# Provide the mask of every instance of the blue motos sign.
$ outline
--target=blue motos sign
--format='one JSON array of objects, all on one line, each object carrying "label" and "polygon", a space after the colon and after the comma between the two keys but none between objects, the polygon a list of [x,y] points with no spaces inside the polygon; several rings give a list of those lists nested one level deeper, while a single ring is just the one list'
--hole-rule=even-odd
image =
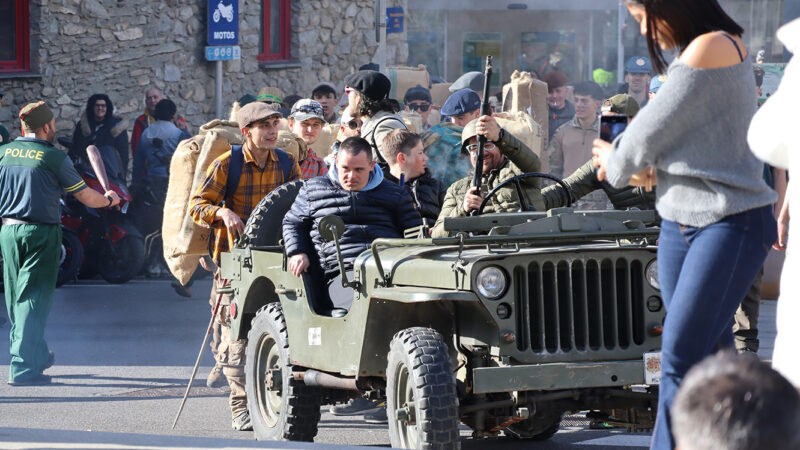
[{"label": "blue motos sign", "polygon": [[208,35],[208,45],[213,46],[225,46],[238,45],[239,30],[238,23],[238,0],[208,0],[208,17],[207,21]]}]

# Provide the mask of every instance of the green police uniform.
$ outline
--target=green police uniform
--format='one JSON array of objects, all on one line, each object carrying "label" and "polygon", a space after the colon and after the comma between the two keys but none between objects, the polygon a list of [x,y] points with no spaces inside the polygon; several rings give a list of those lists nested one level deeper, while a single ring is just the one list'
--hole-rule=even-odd
[{"label": "green police uniform", "polygon": [[59,199],[63,190],[72,195],[87,187],[69,158],[49,142],[34,138],[22,137],[0,147],[0,217],[4,218],[0,233],[0,245],[4,262],[4,284],[7,312],[11,323],[10,342],[11,360],[9,374],[9,382],[20,382],[37,378],[48,365],[49,351],[44,338],[44,331],[52,301],[57,276],[61,238]]},{"label": "green police uniform", "polygon": [[9,140],[9,133],[5,127],[4,126],[0,124],[0,145],[8,144]]}]

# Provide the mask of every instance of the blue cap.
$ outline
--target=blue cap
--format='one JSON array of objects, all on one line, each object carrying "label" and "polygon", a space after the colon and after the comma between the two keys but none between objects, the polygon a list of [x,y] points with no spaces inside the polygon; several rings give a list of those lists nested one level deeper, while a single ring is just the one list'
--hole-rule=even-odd
[{"label": "blue cap", "polygon": [[652,72],[651,64],[649,58],[642,56],[636,56],[629,58],[625,66],[625,73],[642,73],[651,74]]},{"label": "blue cap", "polygon": [[456,116],[480,109],[481,105],[481,100],[477,93],[470,89],[463,89],[453,93],[445,102],[440,111],[441,114],[445,116]]},{"label": "blue cap", "polygon": [[649,93],[656,93],[667,78],[667,74],[659,74],[661,75],[654,76],[651,80],[649,88]]}]

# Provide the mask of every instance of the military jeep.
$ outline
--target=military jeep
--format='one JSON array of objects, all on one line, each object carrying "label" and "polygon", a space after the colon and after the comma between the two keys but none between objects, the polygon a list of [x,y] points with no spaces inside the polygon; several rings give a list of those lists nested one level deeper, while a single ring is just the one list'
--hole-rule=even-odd
[{"label": "military jeep", "polygon": [[[299,278],[287,271],[288,260],[280,241],[280,224],[302,183],[292,181],[265,197],[250,219],[236,249],[222,255],[222,277],[230,280],[235,297],[230,310],[233,337],[248,338],[246,357],[246,392],[256,438],[260,439],[312,441],[317,432],[321,406],[359,397],[386,399],[391,445],[404,448],[459,448],[459,421],[473,429],[473,438],[491,438],[501,433],[520,439],[542,440],[554,435],[565,412],[590,410],[598,417],[633,428],[651,428],[656,406],[661,328],[665,314],[657,281],[654,217],[653,211],[574,211],[569,208],[484,215],[447,219],[444,225],[454,237],[436,238],[378,239],[354,261],[352,278],[342,280],[355,289],[350,308],[332,308],[321,270],[313,268]],[[329,245],[337,245],[341,224],[328,216],[317,225]]]}]

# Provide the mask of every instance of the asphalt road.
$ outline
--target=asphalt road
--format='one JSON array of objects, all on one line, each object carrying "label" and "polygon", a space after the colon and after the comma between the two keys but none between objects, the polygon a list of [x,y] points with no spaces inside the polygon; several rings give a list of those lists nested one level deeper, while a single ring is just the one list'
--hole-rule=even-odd
[{"label": "asphalt road", "polygon": [[[179,298],[165,280],[136,280],[117,286],[98,281],[82,282],[57,289],[46,334],[50,346],[56,355],[56,365],[46,372],[54,377],[53,385],[37,387],[14,387],[0,383],[0,447],[7,448],[307,448],[310,444],[255,441],[251,432],[236,432],[231,429],[226,389],[206,389],[205,378],[214,362],[207,351],[180,422],[175,430],[170,429],[197,354],[209,316],[208,296],[210,279],[195,283],[193,299]],[[506,449],[614,449],[647,448],[649,435],[610,430],[589,430],[585,417],[574,415],[565,418],[561,429],[551,440],[540,443],[520,442],[505,438],[478,441],[469,439],[470,430],[462,428],[462,448],[479,449],[496,446]],[[356,417],[346,418],[330,416],[325,406],[314,447],[347,446],[389,446],[388,429],[384,426],[366,424]],[[770,357],[774,337],[774,301],[762,302],[761,328],[762,357]],[[9,324],[5,323],[0,329],[0,372],[7,374]]]}]

